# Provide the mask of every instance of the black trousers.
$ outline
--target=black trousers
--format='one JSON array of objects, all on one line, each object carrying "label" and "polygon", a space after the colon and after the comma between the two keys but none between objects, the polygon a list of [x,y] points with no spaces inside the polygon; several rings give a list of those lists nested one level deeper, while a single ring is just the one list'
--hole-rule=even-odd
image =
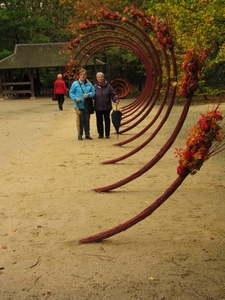
[{"label": "black trousers", "polygon": [[102,111],[96,111],[96,122],[98,134],[103,137],[105,132],[105,136],[110,136],[110,110],[104,110]]},{"label": "black trousers", "polygon": [[56,94],[57,100],[58,102],[58,106],[61,107],[62,107],[62,106],[64,102],[64,94]]}]

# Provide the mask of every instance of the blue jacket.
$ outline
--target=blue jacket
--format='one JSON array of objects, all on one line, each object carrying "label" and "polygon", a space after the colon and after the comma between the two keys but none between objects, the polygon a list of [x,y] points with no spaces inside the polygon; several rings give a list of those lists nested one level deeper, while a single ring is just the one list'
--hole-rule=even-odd
[{"label": "blue jacket", "polygon": [[[69,94],[70,98],[74,101],[74,106],[75,110],[78,106],[80,110],[81,109],[84,109],[85,103],[85,99],[83,95],[85,92],[86,95],[87,93],[90,98],[94,98],[95,94],[95,89],[91,82],[87,80],[86,79],[85,83],[82,82],[77,80],[73,82],[70,88]],[[76,102],[76,99],[79,98],[83,101],[79,102]],[[80,84],[78,83],[80,82]],[[79,85],[81,84],[81,86]],[[83,89],[83,91],[81,90]],[[84,93],[82,92],[84,91]],[[81,88],[82,86],[82,89]]]},{"label": "blue jacket", "polygon": [[112,109],[112,103],[111,101],[115,102],[120,99],[119,98],[116,92],[106,79],[102,86],[99,86],[97,83],[94,85],[95,89],[95,101],[94,108],[95,106],[95,111],[99,111],[110,110]]}]

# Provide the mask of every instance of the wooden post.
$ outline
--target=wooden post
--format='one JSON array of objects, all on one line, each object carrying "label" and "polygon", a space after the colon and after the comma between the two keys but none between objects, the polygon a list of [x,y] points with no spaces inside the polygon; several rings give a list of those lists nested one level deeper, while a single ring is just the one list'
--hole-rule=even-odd
[{"label": "wooden post", "polygon": [[0,73],[0,100],[4,100],[3,97],[3,90],[2,81],[2,77]]},{"label": "wooden post", "polygon": [[31,99],[36,99],[35,95],[34,82],[33,70],[31,67],[30,72],[30,77],[31,91]]}]

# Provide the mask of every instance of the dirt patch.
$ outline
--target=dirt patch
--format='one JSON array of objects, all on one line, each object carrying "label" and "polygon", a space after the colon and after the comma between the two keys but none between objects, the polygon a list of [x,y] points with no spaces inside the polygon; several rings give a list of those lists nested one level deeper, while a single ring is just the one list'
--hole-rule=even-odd
[{"label": "dirt patch", "polygon": [[[157,110],[157,106],[141,125],[118,137],[113,132],[110,139],[98,139],[95,124],[95,116],[91,116],[91,133],[93,140],[77,141],[77,135],[74,110],[70,99],[66,99],[63,111],[59,111],[56,104],[49,99],[31,100],[5,100],[0,102],[1,113],[0,118],[1,196],[0,207],[0,299],[107,299],[114,300],[145,299],[175,299],[180,300],[195,299],[225,299],[224,283],[225,231],[224,223],[225,209],[225,154],[221,153],[207,161],[198,174],[188,177],[175,193],[158,209],[148,218],[126,231],[99,243],[82,245],[78,243],[79,239],[111,228],[128,220],[142,211],[164,192],[176,178],[177,160],[174,156],[174,147],[184,147],[186,139],[186,132],[199,119],[199,114],[213,108],[213,104],[195,104],[190,107],[189,114],[181,131],[173,146],[153,168],[137,179],[108,193],[96,193],[92,189],[116,182],[132,174],[144,166],[162,147],[170,135],[180,115],[182,108],[180,104],[174,107],[166,124],[152,142],[136,154],[116,164],[106,165],[100,163],[127,153],[136,147],[149,136],[158,123],[141,137],[122,147],[113,146],[113,144],[133,136],[151,120]],[[121,106],[128,104],[132,99],[121,100]],[[221,103],[221,109],[225,114],[225,105]]]}]

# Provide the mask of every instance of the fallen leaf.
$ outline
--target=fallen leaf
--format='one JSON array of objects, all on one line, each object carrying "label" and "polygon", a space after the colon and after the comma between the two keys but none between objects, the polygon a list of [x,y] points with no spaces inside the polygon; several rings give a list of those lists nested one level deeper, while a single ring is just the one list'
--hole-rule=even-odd
[{"label": "fallen leaf", "polygon": [[147,279],[153,281],[157,281],[158,279],[159,278],[155,278],[150,276],[148,277],[147,278]]}]

